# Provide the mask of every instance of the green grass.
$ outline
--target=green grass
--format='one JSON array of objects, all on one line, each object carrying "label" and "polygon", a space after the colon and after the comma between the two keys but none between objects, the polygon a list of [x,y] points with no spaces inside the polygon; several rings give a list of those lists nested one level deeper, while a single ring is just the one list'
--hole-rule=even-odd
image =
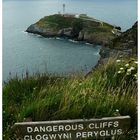
[{"label": "green grass", "polygon": [[102,22],[103,24],[103,26],[101,26],[100,22],[85,20],[89,18],[81,19],[80,17],[79,19],[74,17],[65,17],[61,15],[56,15],[58,14],[54,15],[47,16],[41,19],[36,23],[39,27],[46,28],[52,28],[58,30],[64,28],[68,28],[73,26],[73,23],[77,22],[77,21],[81,23],[83,23],[83,29],[86,30],[86,29],[91,31],[92,32],[111,32],[111,31],[113,28],[113,26],[109,24]]},{"label": "green grass", "polygon": [[[128,81],[126,74],[119,76],[117,73],[120,67],[116,60],[111,59],[107,64],[99,67],[87,77],[74,76],[68,77],[61,77],[45,74],[40,74],[20,79],[18,77],[10,80],[3,86],[3,136],[4,140],[10,139],[10,140],[14,139],[13,136],[13,132],[12,128],[15,122],[25,121],[29,119],[33,121],[56,120],[86,118],[93,118],[108,117],[120,115],[131,115],[131,128],[128,134],[124,136],[124,140],[136,139],[137,129],[136,130],[137,122],[137,81],[130,77]],[[123,60],[127,63],[129,60]],[[117,109],[120,112],[116,112]]]},{"label": "green grass", "polygon": [[75,18],[70,17],[66,17],[59,15],[49,15],[51,16],[47,16],[43,18],[37,22],[37,26],[38,24],[39,26],[45,28],[43,27],[48,28],[49,27],[50,28],[54,28],[58,30],[64,28],[66,28],[71,27],[72,23],[73,21],[74,23]]}]

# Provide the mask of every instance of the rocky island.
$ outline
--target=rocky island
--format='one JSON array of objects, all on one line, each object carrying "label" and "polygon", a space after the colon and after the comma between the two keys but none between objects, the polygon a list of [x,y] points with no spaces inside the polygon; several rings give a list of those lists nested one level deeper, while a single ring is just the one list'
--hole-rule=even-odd
[{"label": "rocky island", "polygon": [[89,16],[83,14],[79,15],[74,15],[66,14],[62,15],[60,14],[56,14],[54,15],[46,16],[34,24],[30,25],[26,30],[27,32],[41,35],[45,37],[57,37],[70,38],[79,41],[85,41],[89,43],[91,43],[103,45],[105,46],[109,44],[111,40],[115,38],[121,31],[120,32],[120,27],[114,27],[114,26],[109,24],[90,17],[87,17]]},{"label": "rocky island", "polygon": [[117,55],[130,56],[136,56],[137,54],[137,21],[131,28],[124,32],[121,32],[121,27],[117,26],[114,26],[110,24],[87,16],[87,15],[83,14],[79,15],[66,14],[60,15],[62,14],[56,14],[54,15],[46,16],[35,23],[31,25],[27,28],[26,32],[36,34],[42,35],[44,37],[59,37],[72,39],[78,41],[84,41],[93,44],[103,45],[100,52],[101,58],[98,64],[102,63],[106,63],[109,58],[112,57],[116,57]]}]

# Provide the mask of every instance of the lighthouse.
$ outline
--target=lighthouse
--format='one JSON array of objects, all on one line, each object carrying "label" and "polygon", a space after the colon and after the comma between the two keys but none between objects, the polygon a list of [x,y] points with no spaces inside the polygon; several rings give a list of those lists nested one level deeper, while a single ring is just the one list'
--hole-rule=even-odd
[{"label": "lighthouse", "polygon": [[63,4],[63,16],[65,13],[65,4]]}]

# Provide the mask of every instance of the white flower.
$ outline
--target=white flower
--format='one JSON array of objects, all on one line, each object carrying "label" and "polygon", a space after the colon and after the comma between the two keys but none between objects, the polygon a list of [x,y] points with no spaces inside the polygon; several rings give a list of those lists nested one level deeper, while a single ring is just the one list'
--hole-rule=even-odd
[{"label": "white flower", "polygon": [[118,71],[118,74],[122,73],[120,72],[122,71]]},{"label": "white flower", "polygon": [[126,73],[126,75],[130,75],[132,73]]},{"label": "white flower", "polygon": [[132,67],[129,69],[134,70],[135,70],[135,67]]},{"label": "white flower", "polygon": [[123,70],[125,68],[121,67],[120,70]]},{"label": "white flower", "polygon": [[131,69],[127,69],[127,72],[130,73],[131,73]]},{"label": "white flower", "polygon": [[116,60],[117,63],[121,62],[121,60]]},{"label": "white flower", "polygon": [[119,112],[118,108],[117,110],[116,108],[116,112]]},{"label": "white flower", "polygon": [[138,61],[133,62],[136,64],[138,64]]},{"label": "white flower", "polygon": [[128,65],[130,64],[125,64],[126,67],[130,66]]},{"label": "white flower", "polygon": [[81,84],[83,83],[79,83],[79,86],[83,85]]}]

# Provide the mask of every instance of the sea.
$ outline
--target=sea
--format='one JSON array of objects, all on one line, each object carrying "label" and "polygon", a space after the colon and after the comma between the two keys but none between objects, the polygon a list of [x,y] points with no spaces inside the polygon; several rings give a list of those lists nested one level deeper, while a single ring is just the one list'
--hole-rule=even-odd
[{"label": "sea", "polygon": [[3,50],[3,81],[6,81],[16,76],[20,77],[24,77],[27,73],[30,75],[37,73],[48,73],[58,75],[63,75],[84,74],[88,73],[98,62],[100,58],[99,54],[101,46],[97,45],[93,45],[83,42],[78,42],[71,40],[59,38],[45,38],[38,35],[30,34],[25,32],[28,26],[36,22],[43,17],[49,15],[56,14],[59,12],[63,13],[63,4],[65,4],[65,12],[75,14],[86,14],[97,19],[107,22],[113,25],[120,26],[123,32],[124,31],[131,27],[137,20],[137,0],[3,0]]}]

